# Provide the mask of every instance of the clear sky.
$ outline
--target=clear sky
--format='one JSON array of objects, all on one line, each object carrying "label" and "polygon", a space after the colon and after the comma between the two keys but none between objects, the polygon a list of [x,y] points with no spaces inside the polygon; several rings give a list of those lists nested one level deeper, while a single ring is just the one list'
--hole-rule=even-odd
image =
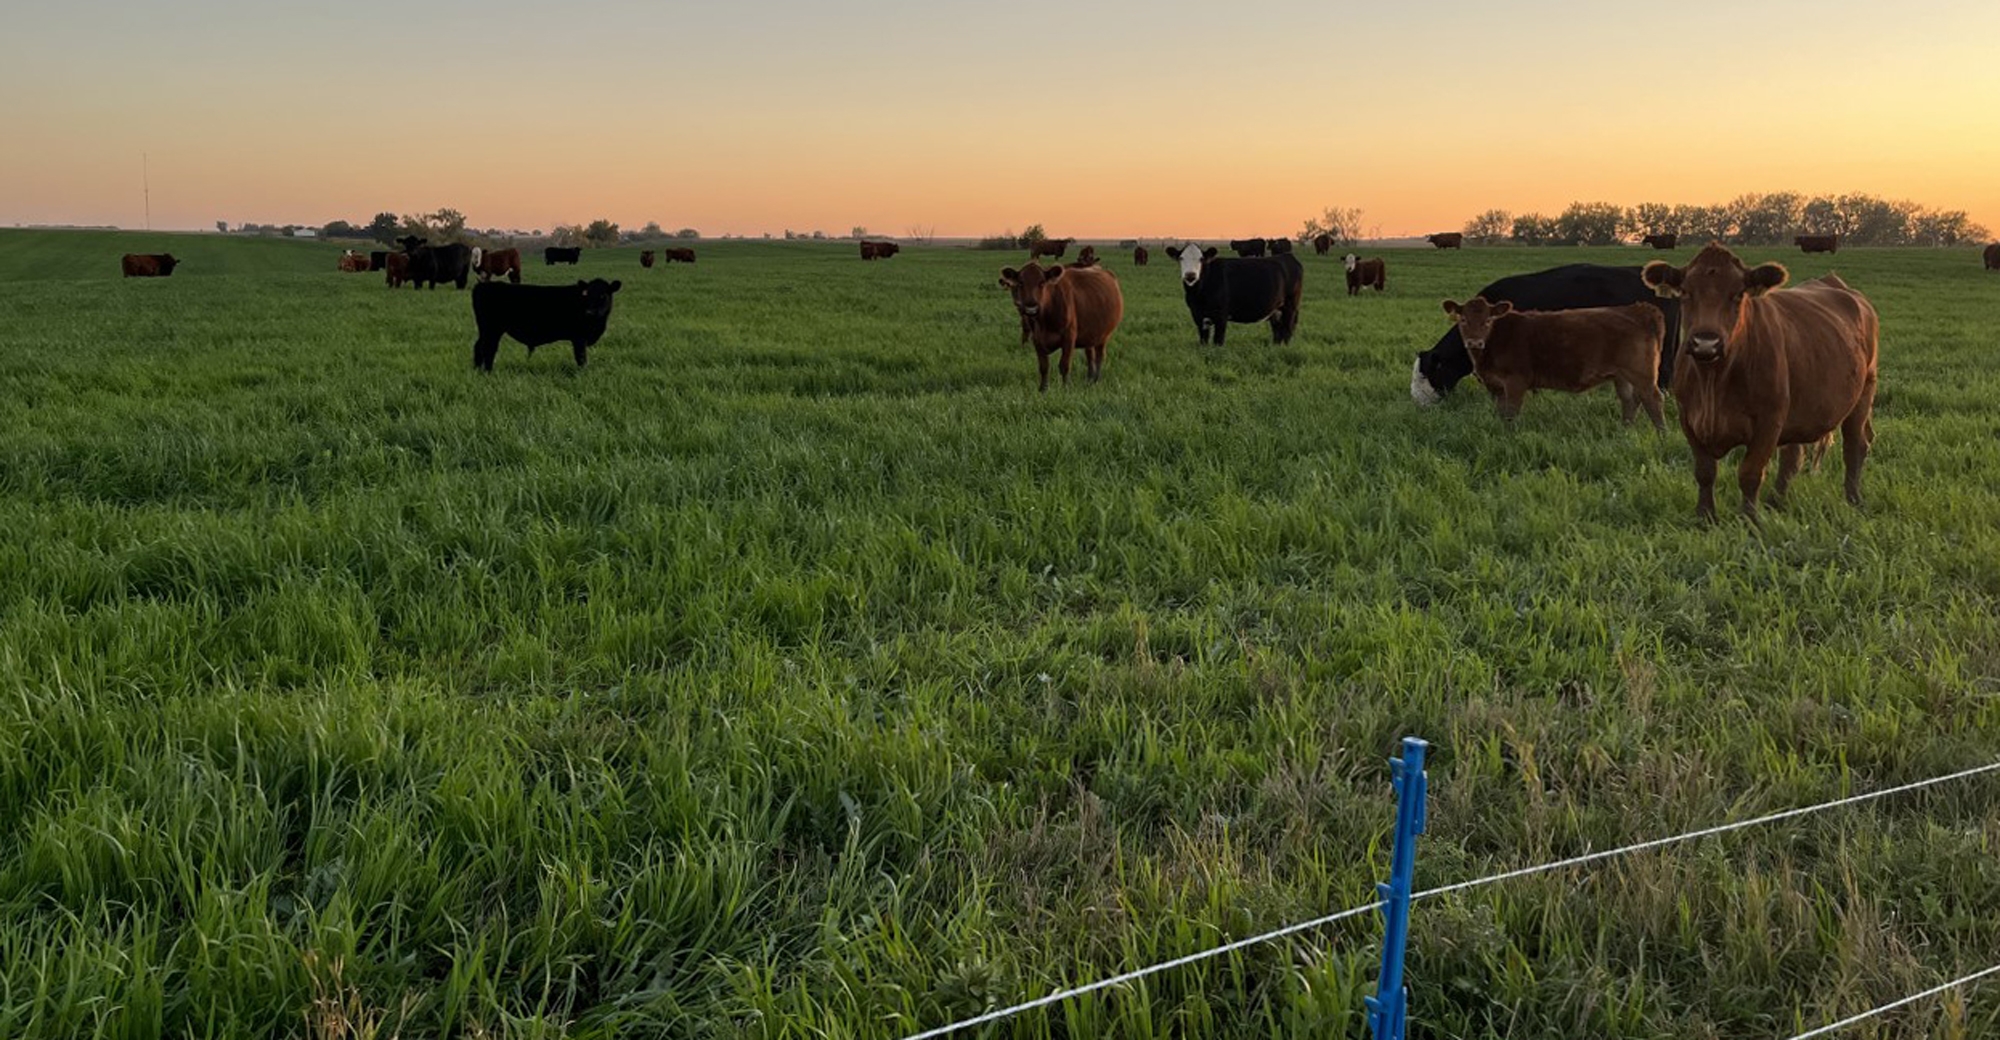
[{"label": "clear sky", "polygon": [[1863,192],[1959,210],[2000,229],[2000,0],[1688,0],[1656,4],[1571,0],[1262,0],[1019,0],[596,0],[586,3],[510,0],[353,0],[309,5],[280,0],[61,0],[10,4],[0,32],[0,223],[142,224],[141,155],[149,156],[153,226],[207,229],[217,220],[308,223],[456,207],[476,226],[541,228],[600,217],[722,233],[934,227],[939,235],[976,235],[1043,222],[1052,234],[1216,236],[1289,232],[1329,205],[1362,207],[1369,230],[1396,235],[1457,227],[1482,208],[1556,211],[1571,201],[1717,203],[1749,191]]}]

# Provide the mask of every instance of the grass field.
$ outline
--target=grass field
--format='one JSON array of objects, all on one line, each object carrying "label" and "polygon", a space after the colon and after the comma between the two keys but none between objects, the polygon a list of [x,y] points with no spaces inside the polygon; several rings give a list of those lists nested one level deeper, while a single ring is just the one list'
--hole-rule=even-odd
[{"label": "grass field", "polygon": [[[560,343],[529,357],[510,340],[491,378],[472,374],[467,295],[385,291],[378,277],[336,274],[333,246],[202,237],[0,231],[0,796],[0,1036],[890,1037],[1374,898],[1393,816],[1384,761],[1405,733],[1435,742],[1419,885],[1439,884],[1990,762],[2000,745],[2000,283],[1969,250],[1783,254],[1797,279],[1836,269],[1879,305],[1884,359],[1864,512],[1840,500],[1838,452],[1762,525],[1697,525],[1686,444],[1618,423],[1612,394],[1533,398],[1510,431],[1475,386],[1428,411],[1408,400],[1409,361],[1445,328],[1437,303],[1507,273],[1636,250],[1389,252],[1389,294],[1348,299],[1336,261],[1310,257],[1302,333],[1289,347],[1240,326],[1224,351],[1197,349],[1171,264],[1111,259],[1128,303],[1102,382],[1041,394],[996,270],[1016,255],[921,249],[865,265],[845,246],[703,243],[699,264],[641,271],[633,251],[588,252],[580,269],[529,266],[528,281],[622,277],[610,332],[580,375]],[[1416,1037],[1782,1038],[1993,963],[2000,948],[2000,780],[1989,779],[1419,905],[1412,937]],[[1359,1037],[1379,926],[1363,919],[1019,1018],[988,1037]],[[1993,987],[1902,1011],[1854,1038],[2000,1037],[2000,995]],[[118,253],[171,250],[188,262],[171,280],[118,280]]]}]

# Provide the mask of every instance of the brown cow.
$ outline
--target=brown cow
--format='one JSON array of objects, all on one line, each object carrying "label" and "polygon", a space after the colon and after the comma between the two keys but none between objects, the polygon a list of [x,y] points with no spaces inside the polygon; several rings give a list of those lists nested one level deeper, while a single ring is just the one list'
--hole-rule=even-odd
[{"label": "brown cow", "polygon": [[367,273],[369,269],[369,256],[352,250],[348,250],[340,255],[337,265],[337,269],[342,272],[351,273]]},{"label": "brown cow", "polygon": [[1657,250],[1671,250],[1677,248],[1678,240],[1678,233],[1664,233],[1662,234],[1649,234],[1643,237],[1643,244]]},{"label": "brown cow", "polygon": [[1985,270],[2000,270],[2000,242],[1987,245],[1983,251],[1983,264]]},{"label": "brown cow", "polygon": [[640,255],[640,262],[643,269],[651,269],[655,264],[656,253],[652,250],[643,250]]},{"label": "brown cow", "polygon": [[169,254],[125,254],[121,259],[121,266],[123,277],[169,277],[181,261]]},{"label": "brown cow", "polygon": [[694,249],[687,247],[677,247],[664,250],[664,258],[667,263],[679,262],[692,264],[696,262],[696,255]]},{"label": "brown cow", "polygon": [[1030,245],[1031,263],[1040,257],[1047,256],[1059,259],[1064,256],[1069,246],[1074,243],[1074,238],[1044,239]]},{"label": "brown cow", "polygon": [[1100,379],[1108,343],[1123,317],[1122,293],[1115,275],[1102,267],[1084,268],[1053,266],[1045,269],[1031,261],[1022,270],[1003,269],[1000,282],[1010,289],[1017,309],[1027,324],[1038,356],[1041,391],[1046,392],[1050,354],[1061,350],[1060,371],[1066,386],[1074,351],[1083,350],[1090,382]]},{"label": "brown cow", "polygon": [[1438,233],[1427,236],[1427,241],[1439,250],[1449,249],[1462,249],[1464,234],[1457,232],[1450,233]]},{"label": "brown cow", "polygon": [[886,241],[864,240],[859,243],[861,259],[865,260],[887,259],[896,255],[900,250],[899,244]]},{"label": "brown cow", "polygon": [[1347,254],[1343,259],[1349,296],[1359,295],[1362,287],[1371,287],[1380,292],[1386,290],[1386,262],[1378,258],[1363,259],[1353,254]]},{"label": "brown cow", "polygon": [[1802,252],[1809,254],[1822,252],[1832,254],[1838,251],[1840,235],[1802,235],[1795,237],[1794,244],[1801,248]]},{"label": "brown cow", "polygon": [[1557,311],[1516,311],[1509,302],[1490,303],[1481,295],[1461,305],[1447,299],[1442,306],[1458,326],[1478,379],[1493,394],[1501,418],[1514,420],[1528,391],[1548,389],[1578,393],[1612,381],[1622,406],[1623,421],[1629,425],[1642,405],[1657,429],[1665,429],[1661,399],[1655,379],[1665,333],[1665,319],[1658,308],[1648,303]]},{"label": "brown cow", "polygon": [[518,249],[511,248],[480,251],[474,265],[475,273],[482,282],[504,274],[512,284],[521,283],[521,261]]},{"label": "brown cow", "polygon": [[1312,240],[1316,254],[1323,256],[1328,254],[1335,243],[1333,237],[1328,234],[1319,234]]},{"label": "brown cow", "polygon": [[409,254],[402,252],[390,252],[385,258],[384,268],[385,274],[385,284],[392,289],[402,287],[409,278]]},{"label": "brown cow", "polygon": [[1721,243],[1711,243],[1683,268],[1658,260],[1645,265],[1641,276],[1660,296],[1679,298],[1685,347],[1672,381],[1682,427],[1693,453],[1700,518],[1714,518],[1713,486],[1719,460],[1739,445],[1747,448],[1737,471],[1744,515],[1754,521],[1765,470],[1774,451],[1781,457],[1772,498],[1780,503],[1808,445],[1840,429],[1846,470],[1845,491],[1850,503],[1861,505],[1860,480],[1872,437],[1872,407],[1877,384],[1879,317],[1868,300],[1833,274],[1781,291],[1789,275],[1784,266],[1771,262],[1749,269]]},{"label": "brown cow", "polygon": [[1135,266],[1147,266],[1150,258],[1150,254],[1147,248],[1143,246],[1135,246],[1133,253],[1133,261]]},{"label": "brown cow", "polygon": [[1076,262],[1071,266],[1082,267],[1095,266],[1099,261],[1099,257],[1093,245],[1085,245],[1079,252]]}]

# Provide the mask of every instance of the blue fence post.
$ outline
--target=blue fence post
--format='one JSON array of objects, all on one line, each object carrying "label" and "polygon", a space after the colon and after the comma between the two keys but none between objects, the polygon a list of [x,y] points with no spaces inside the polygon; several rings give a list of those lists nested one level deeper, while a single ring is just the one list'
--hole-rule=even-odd
[{"label": "blue fence post", "polygon": [[1390,880],[1377,886],[1383,902],[1384,936],[1382,963],[1375,996],[1365,998],[1373,1040],[1404,1040],[1407,1014],[1407,991],[1403,982],[1417,839],[1424,832],[1426,820],[1427,778],[1424,767],[1428,744],[1419,738],[1407,737],[1402,742],[1403,758],[1391,760],[1393,789],[1398,808]]}]

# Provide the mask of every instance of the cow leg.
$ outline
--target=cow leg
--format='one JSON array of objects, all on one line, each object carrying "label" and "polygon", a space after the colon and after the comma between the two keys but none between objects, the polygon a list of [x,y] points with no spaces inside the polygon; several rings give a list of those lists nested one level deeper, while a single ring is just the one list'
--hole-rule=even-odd
[{"label": "cow leg", "polygon": [[1772,508],[1783,509],[1788,493],[1790,482],[1799,471],[1803,463],[1807,447],[1799,444],[1784,444],[1777,451],[1779,461],[1778,470],[1773,482],[1769,503]]},{"label": "cow leg", "polygon": [[1045,394],[1047,388],[1049,372],[1049,353],[1037,347],[1038,362],[1040,378],[1039,390]]},{"label": "cow leg", "polygon": [[1841,434],[1845,471],[1845,493],[1849,502],[1858,508],[1863,504],[1861,493],[1861,474],[1872,443],[1872,425],[1871,416],[1875,385],[1872,379],[1863,391],[1860,403],[1842,424]]},{"label": "cow leg", "polygon": [[1075,349],[1074,342],[1066,342],[1062,347],[1059,368],[1063,385],[1067,387],[1072,364],[1072,360]]},{"label": "cow leg", "polygon": [[1640,403],[1644,408],[1656,429],[1656,433],[1664,433],[1665,429],[1662,399],[1658,388],[1653,385],[1651,379],[1642,374],[1639,380],[1632,385]]},{"label": "cow leg", "polygon": [[1499,416],[1511,426],[1520,413],[1525,394],[1524,388],[1510,385],[1505,387],[1495,398]]},{"label": "cow leg", "polygon": [[[1226,318],[1211,323],[1214,345],[1219,348],[1224,346],[1228,322]],[[1204,343],[1209,342],[1205,336]]]},{"label": "cow leg", "polygon": [[1757,519],[1758,498],[1770,460],[1777,447],[1778,431],[1774,422],[1772,429],[1767,433],[1761,431],[1746,448],[1744,456],[1738,468],[1739,488],[1743,496],[1741,509],[1745,517],[1755,523]]},{"label": "cow leg", "polygon": [[1621,405],[1622,424],[1629,427],[1632,423],[1638,411],[1638,404],[1633,387],[1630,382],[1622,377],[1614,379],[1614,386]]},{"label": "cow leg", "polygon": [[473,359],[475,370],[491,373],[500,343],[500,337],[496,334],[490,336],[482,330],[474,344]]},{"label": "cow leg", "polygon": [[513,268],[509,272],[509,279],[512,284],[521,284],[521,272],[518,266]]},{"label": "cow leg", "polygon": [[1719,458],[1706,453],[1699,448],[1693,448],[1694,468],[1698,492],[1697,518],[1712,522],[1716,519],[1714,504],[1714,486],[1717,475]]}]

